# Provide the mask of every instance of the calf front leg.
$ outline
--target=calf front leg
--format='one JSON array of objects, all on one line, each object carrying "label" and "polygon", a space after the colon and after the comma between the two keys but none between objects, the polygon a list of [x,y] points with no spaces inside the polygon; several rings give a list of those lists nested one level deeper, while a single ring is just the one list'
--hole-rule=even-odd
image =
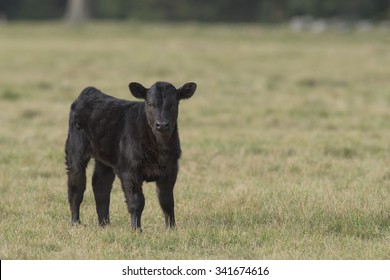
[{"label": "calf front leg", "polygon": [[125,199],[127,204],[128,210],[131,216],[131,227],[135,230],[141,230],[141,218],[145,203],[145,199],[142,190],[142,181],[136,178],[132,178],[132,174],[125,172],[127,173],[122,173],[118,174],[121,181],[123,192],[124,190]]},{"label": "calf front leg", "polygon": [[133,193],[127,198],[126,197],[128,208],[128,210],[131,216],[131,225],[134,230],[141,230],[141,217],[144,207],[145,203],[145,199],[143,194],[141,189],[141,191]]},{"label": "calf front leg", "polygon": [[156,190],[160,205],[164,213],[165,219],[165,224],[166,228],[174,228],[175,226],[174,200],[173,189],[176,181],[178,169],[176,166],[173,170],[162,177],[156,182],[157,187]]}]

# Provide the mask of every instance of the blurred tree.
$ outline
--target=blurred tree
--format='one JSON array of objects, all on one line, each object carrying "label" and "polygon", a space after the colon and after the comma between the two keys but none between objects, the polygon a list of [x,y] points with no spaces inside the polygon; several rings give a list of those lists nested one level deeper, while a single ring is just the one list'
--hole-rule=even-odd
[{"label": "blurred tree", "polygon": [[0,13],[8,19],[30,19],[34,20],[60,18],[63,14],[64,8],[67,0],[0,0]]},{"label": "blurred tree", "polygon": [[0,0],[0,16],[1,18],[10,19],[14,18],[17,11],[20,5],[21,0],[8,1],[6,0]]},{"label": "blurred tree", "polygon": [[246,22],[281,22],[297,15],[310,15],[315,18],[344,17],[355,19],[368,19],[377,20],[390,19],[390,0],[266,0],[141,0],[20,0],[0,0],[0,16],[5,14],[8,19],[44,19],[59,18],[65,14],[65,19],[72,22],[84,21],[91,17],[117,19],[132,19],[160,21],[162,20],[175,21],[193,20],[197,21]]},{"label": "blurred tree", "polygon": [[131,1],[125,0],[94,0],[92,10],[93,15],[97,17],[97,18],[110,19],[124,19],[128,17],[128,12],[130,9],[130,5]]},{"label": "blurred tree", "polygon": [[65,16],[65,20],[72,23],[76,23],[83,22],[89,19],[91,14],[90,8],[91,8],[89,0],[68,0],[66,10]]}]

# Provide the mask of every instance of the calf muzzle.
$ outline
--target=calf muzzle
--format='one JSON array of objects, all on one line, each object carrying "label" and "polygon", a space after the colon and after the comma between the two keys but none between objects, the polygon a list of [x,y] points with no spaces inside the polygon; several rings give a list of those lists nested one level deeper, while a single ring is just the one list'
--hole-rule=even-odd
[{"label": "calf muzzle", "polygon": [[170,123],[168,122],[156,122],[155,125],[156,130],[162,133],[164,133],[170,131]]}]

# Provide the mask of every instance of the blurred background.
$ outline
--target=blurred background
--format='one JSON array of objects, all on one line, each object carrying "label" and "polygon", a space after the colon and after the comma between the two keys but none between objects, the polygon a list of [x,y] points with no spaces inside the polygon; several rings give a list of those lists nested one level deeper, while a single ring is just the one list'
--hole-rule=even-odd
[{"label": "blurred background", "polygon": [[[295,17],[306,16],[303,20],[308,20],[307,16],[319,19],[329,19],[350,22],[361,21],[385,21],[390,19],[390,0],[346,0],[342,1],[336,0],[216,0],[212,1],[204,0],[147,0],[143,1],[129,0],[0,0],[0,17],[3,22],[9,20],[36,20],[59,19],[64,18],[70,21],[83,21],[91,18],[96,19],[137,20],[172,21],[236,22],[255,22],[274,23],[283,22]],[[294,24],[299,25],[295,20]],[[325,26],[326,22],[321,23]]]},{"label": "blurred background", "polygon": [[[390,109],[390,0],[126,0],[0,0],[0,259],[386,259],[390,259]],[[178,87],[189,81],[196,81],[199,87],[193,98],[180,104],[179,125],[183,152],[175,195],[178,231],[163,235],[163,219],[153,185],[145,186],[144,235],[129,234],[129,219],[119,181],[115,181],[111,199],[111,226],[109,230],[100,230],[97,225],[94,196],[90,185],[93,167],[88,168],[88,185],[82,208],[83,227],[70,228],[64,160],[64,145],[67,134],[69,107],[84,87],[94,86],[115,97],[134,101],[126,86],[133,80],[148,86],[159,80],[168,81]]]}]

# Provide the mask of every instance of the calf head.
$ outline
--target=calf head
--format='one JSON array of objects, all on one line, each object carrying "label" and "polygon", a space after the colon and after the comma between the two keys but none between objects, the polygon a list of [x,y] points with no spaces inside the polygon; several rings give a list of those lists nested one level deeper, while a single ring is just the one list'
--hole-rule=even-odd
[{"label": "calf head", "polygon": [[145,107],[148,123],[152,130],[156,136],[170,136],[175,128],[177,121],[179,100],[191,98],[197,87],[196,83],[190,82],[177,89],[172,84],[165,82],[157,82],[149,88],[146,88],[142,85],[135,82],[129,83],[129,88],[132,94],[137,98],[144,99],[145,101]]}]

